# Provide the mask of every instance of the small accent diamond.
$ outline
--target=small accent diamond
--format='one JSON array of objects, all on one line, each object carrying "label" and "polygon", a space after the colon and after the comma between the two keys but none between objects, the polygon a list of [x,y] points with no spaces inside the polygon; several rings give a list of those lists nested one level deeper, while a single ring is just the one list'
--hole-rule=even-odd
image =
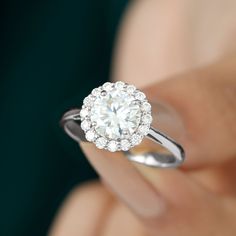
[{"label": "small accent diamond", "polygon": [[146,102],[145,101],[142,105],[142,107],[143,111],[147,112],[151,111],[151,107],[150,103]]},{"label": "small accent diamond", "polygon": [[95,96],[98,96],[99,95],[101,90],[98,88],[96,88],[92,90],[92,94]]},{"label": "small accent diamond", "polygon": [[81,128],[85,131],[89,130],[91,125],[91,122],[87,121],[89,120],[85,120],[81,122]]},{"label": "small accent diamond", "polygon": [[135,98],[142,101],[143,100],[146,98],[145,94],[142,92],[138,91],[135,95]]},{"label": "small accent diamond", "polygon": [[112,152],[114,152],[118,150],[118,146],[116,141],[113,140],[109,142],[107,146],[108,150]]},{"label": "small accent diamond", "polygon": [[147,114],[143,116],[143,120],[142,118],[144,124],[150,124],[152,121],[152,116],[149,114]]},{"label": "small accent diamond", "polygon": [[124,139],[125,140],[121,140],[121,149],[124,151],[128,151],[130,149],[131,145],[131,144],[128,140]]},{"label": "small accent diamond", "polygon": [[89,112],[88,108],[83,108],[80,112],[80,114],[81,118],[85,118],[89,113]]},{"label": "small accent diamond", "polygon": [[83,104],[89,106],[93,104],[93,100],[96,98],[91,95],[90,95],[88,96],[83,100]]},{"label": "small accent diamond", "polygon": [[105,147],[107,142],[105,138],[101,137],[97,139],[95,143],[97,148],[102,149]]},{"label": "small accent diamond", "polygon": [[140,127],[139,125],[139,132],[144,135],[147,135],[150,129],[149,126],[145,125],[141,125]]},{"label": "small accent diamond", "polygon": [[118,89],[123,89],[125,84],[124,82],[120,81],[119,81],[115,83],[115,87]]},{"label": "small accent diamond", "polygon": [[128,85],[127,87],[127,91],[129,94],[133,93],[136,89],[136,87],[132,85]]},{"label": "small accent diamond", "polygon": [[104,90],[109,91],[112,89],[113,85],[112,83],[108,82],[107,82],[102,86]]},{"label": "small accent diamond", "polygon": [[136,145],[140,144],[142,140],[142,136],[138,134],[133,134],[131,138],[131,141],[132,145]]},{"label": "small accent diamond", "polygon": [[87,131],[85,136],[87,140],[91,142],[92,141],[94,141],[96,136],[94,131],[92,130],[88,130],[90,131]]}]

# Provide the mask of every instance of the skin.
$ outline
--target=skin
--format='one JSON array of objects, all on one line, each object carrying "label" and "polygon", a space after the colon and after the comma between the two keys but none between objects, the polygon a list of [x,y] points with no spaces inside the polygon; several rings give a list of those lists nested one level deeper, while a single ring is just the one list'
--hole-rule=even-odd
[{"label": "skin", "polygon": [[[236,55],[234,45],[236,23],[233,18],[234,0],[222,5],[222,1],[214,1],[214,8],[212,8],[213,1],[158,1],[150,0],[148,1],[135,1],[126,12],[117,41],[113,65],[113,80],[122,80],[141,87],[151,101],[160,101],[174,109],[177,114],[177,118],[167,114],[171,120],[171,125],[165,125],[166,119],[157,121],[159,125],[184,146],[187,158],[183,166],[178,169],[155,169],[128,162],[121,153],[112,153],[98,149],[91,144],[85,143],[80,143],[82,149],[100,176],[100,181],[85,184],[73,190],[62,205],[49,233],[52,236],[76,235],[83,236],[114,236],[118,235],[141,236],[151,236],[155,235],[168,236],[212,236],[233,236],[236,232],[235,220],[236,216],[236,144]],[[178,129],[174,130],[180,120],[182,125]]]}]

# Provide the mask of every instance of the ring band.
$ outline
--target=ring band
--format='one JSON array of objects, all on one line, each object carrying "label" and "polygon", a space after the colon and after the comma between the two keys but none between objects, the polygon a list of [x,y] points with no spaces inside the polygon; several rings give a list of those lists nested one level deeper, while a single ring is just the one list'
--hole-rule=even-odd
[{"label": "ring band", "polygon": [[[92,142],[100,149],[105,149],[111,152],[119,151],[123,151],[129,160],[153,167],[176,167],[183,163],[185,157],[183,148],[171,138],[151,126],[152,121],[151,108],[151,104],[148,102],[144,93],[137,89],[132,85],[125,84],[124,82],[118,81],[120,82],[112,83],[108,82],[92,91],[91,94],[84,99],[82,109],[73,109],[65,113],[61,120],[61,124],[67,134],[73,139],[78,142]],[[140,144],[145,136],[146,137],[165,148],[169,153],[167,154],[154,151],[148,151],[144,153],[132,153],[131,148]]]}]

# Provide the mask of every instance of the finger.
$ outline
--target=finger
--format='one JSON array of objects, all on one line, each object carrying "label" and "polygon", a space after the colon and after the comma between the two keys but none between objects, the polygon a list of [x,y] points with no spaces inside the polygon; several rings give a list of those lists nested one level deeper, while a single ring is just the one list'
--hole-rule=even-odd
[{"label": "finger", "polygon": [[163,170],[142,166],[144,165],[138,165],[138,171],[133,164],[130,163],[121,152],[113,153],[106,151],[97,149],[94,145],[86,143],[81,143],[81,146],[87,157],[91,163],[100,175],[108,187],[126,204],[140,217],[150,220],[156,219],[157,220],[165,214],[173,206],[191,206],[193,199],[196,199],[196,203],[208,194],[208,192],[185,174],[178,170]]},{"label": "finger", "polygon": [[234,144],[236,136],[236,79],[236,59],[232,58],[207,67],[190,72],[151,86],[145,90],[149,97],[153,101],[163,101],[175,109],[181,118],[186,131],[179,134],[180,141],[185,148],[187,157],[186,164],[189,167],[196,167],[210,165],[220,163],[233,158],[236,156],[236,147]]},{"label": "finger", "polygon": [[[199,185],[185,173],[178,170],[163,170],[146,167],[142,165],[138,165],[138,170],[119,153],[110,153],[106,151],[99,150],[91,144],[82,143],[81,146],[92,164],[106,183],[109,188],[114,192],[116,196],[124,202],[138,217],[146,231],[151,235],[157,235],[158,233],[164,236],[175,235],[189,235],[193,230],[199,233],[202,229],[202,235],[209,235],[209,232],[215,235],[217,230],[222,233],[224,230],[225,225],[230,225],[227,223],[228,215],[225,213],[223,201],[216,196],[208,192],[206,189]],[[219,216],[223,216],[222,226],[215,229],[211,227],[219,223]],[[109,230],[114,230],[117,226],[112,220],[111,225]],[[208,221],[201,219],[211,219]],[[179,232],[175,232],[177,227]]]},{"label": "finger", "polygon": [[124,205],[117,202],[117,203],[113,205],[113,207],[111,211],[107,217],[106,223],[104,229],[102,236],[118,236],[122,235],[133,236],[144,236],[148,235],[145,232],[144,228],[141,223],[129,209],[125,206]]},{"label": "finger", "polygon": [[163,200],[155,189],[150,184],[125,157],[121,152],[111,153],[107,151],[97,149],[93,144],[85,143],[81,142],[80,144],[86,156],[93,166],[97,171],[102,178],[112,191],[138,215],[142,217],[151,218],[158,216],[163,212],[165,208],[165,204]]},{"label": "finger", "polygon": [[222,197],[222,195],[217,195],[207,191],[204,187],[195,181],[187,174],[176,169],[161,169],[157,170],[149,168],[139,164],[136,165],[144,177],[154,186],[169,205],[165,213],[160,217],[154,220],[143,220],[143,222],[151,236],[159,234],[163,236],[169,236],[173,235],[180,236],[190,235],[195,236],[201,235],[204,236],[213,235],[217,236],[224,235],[234,235],[235,230],[235,225],[232,219],[234,219],[236,211],[235,205],[235,198],[231,197]]},{"label": "finger", "polygon": [[[221,2],[215,3],[212,9],[212,2],[179,0],[175,1],[161,1],[152,0],[148,1],[132,1],[126,13],[121,25],[115,50],[113,69],[113,79],[118,80],[123,80],[129,83],[144,87],[146,85],[187,70],[191,68],[196,68],[207,63],[213,62],[224,55],[235,53],[235,21],[231,19],[235,15],[236,1],[231,1],[222,8]],[[220,21],[220,24],[215,23]]]},{"label": "finger", "polygon": [[[90,183],[78,188],[77,188],[71,192],[59,212],[49,233],[50,236],[79,236],[77,235],[86,236],[90,236],[99,235],[99,232],[103,231],[104,224],[102,223],[103,219],[105,220],[107,212],[109,211],[109,206],[112,202],[112,198],[108,191],[103,187],[97,183]],[[96,198],[93,197],[96,196]]]},{"label": "finger", "polygon": [[[131,164],[119,153],[112,154],[106,151],[102,151],[90,144],[81,144],[82,147],[88,158],[99,173],[112,189],[141,219],[145,219],[145,225],[150,225],[150,222],[155,222],[152,228],[156,233],[157,229],[155,225],[159,225],[159,222],[165,222],[166,228],[170,220],[168,216],[172,219],[173,216],[178,217],[180,222],[186,220],[186,214],[189,209],[193,210],[195,220],[202,216],[207,217],[211,217],[215,223],[217,220],[214,216],[214,212],[220,213],[223,209],[222,202],[216,197],[207,192],[206,189],[195,183],[194,179],[186,178],[187,175],[177,170],[152,170],[143,166],[139,168],[138,173]],[[188,128],[186,121],[188,117],[183,111],[190,109],[189,104],[185,102],[180,95],[183,95],[186,90],[182,89],[178,94],[174,93],[175,89],[179,91],[178,83],[173,85],[176,81],[184,87],[188,80],[192,83],[198,83],[191,77],[192,73],[188,73],[178,78],[171,83],[174,87],[170,86],[168,81],[166,81],[146,89],[147,93],[152,100],[161,100],[171,105],[177,112],[182,119],[185,127],[187,126],[186,132]],[[194,150],[198,150],[202,146],[194,147],[200,144],[191,141],[195,139],[190,139],[191,143],[184,135],[182,141],[187,151],[187,158],[192,159],[199,154],[194,153]],[[201,71],[195,71],[196,75],[201,72],[202,77],[208,78],[207,76],[212,69],[212,74],[214,68],[205,68]],[[207,214],[203,213],[204,207],[210,210]],[[162,92],[156,94],[157,88],[162,88]],[[200,151],[208,158],[209,153]],[[197,102],[200,100],[195,98],[193,101]],[[199,128],[195,132],[204,130]],[[195,162],[195,166],[199,165],[199,162]],[[230,78],[227,82],[233,82]],[[182,79],[186,83],[181,84]],[[194,92],[192,92],[192,96],[194,99]],[[196,224],[189,219],[193,225]],[[201,211],[196,211],[197,207]],[[191,86],[187,86],[189,87],[191,92]],[[181,106],[182,102],[185,105]],[[206,162],[201,163],[206,165]],[[169,89],[169,86],[173,89]],[[170,93],[171,95],[165,95]],[[172,95],[175,95],[174,99]]]}]

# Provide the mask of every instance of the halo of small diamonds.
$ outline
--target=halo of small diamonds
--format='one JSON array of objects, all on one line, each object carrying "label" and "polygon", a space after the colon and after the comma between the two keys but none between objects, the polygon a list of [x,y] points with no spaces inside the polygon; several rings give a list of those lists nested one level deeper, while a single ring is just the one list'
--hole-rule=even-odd
[{"label": "halo of small diamonds", "polygon": [[85,133],[85,137],[89,142],[93,142],[99,149],[105,149],[112,152],[119,151],[127,151],[131,148],[141,143],[143,139],[149,132],[152,120],[151,111],[151,106],[144,93],[137,89],[133,85],[129,85],[121,81],[114,83],[107,82],[101,86],[92,90],[92,92],[84,99],[82,108],[80,112],[81,126],[82,129]]}]

